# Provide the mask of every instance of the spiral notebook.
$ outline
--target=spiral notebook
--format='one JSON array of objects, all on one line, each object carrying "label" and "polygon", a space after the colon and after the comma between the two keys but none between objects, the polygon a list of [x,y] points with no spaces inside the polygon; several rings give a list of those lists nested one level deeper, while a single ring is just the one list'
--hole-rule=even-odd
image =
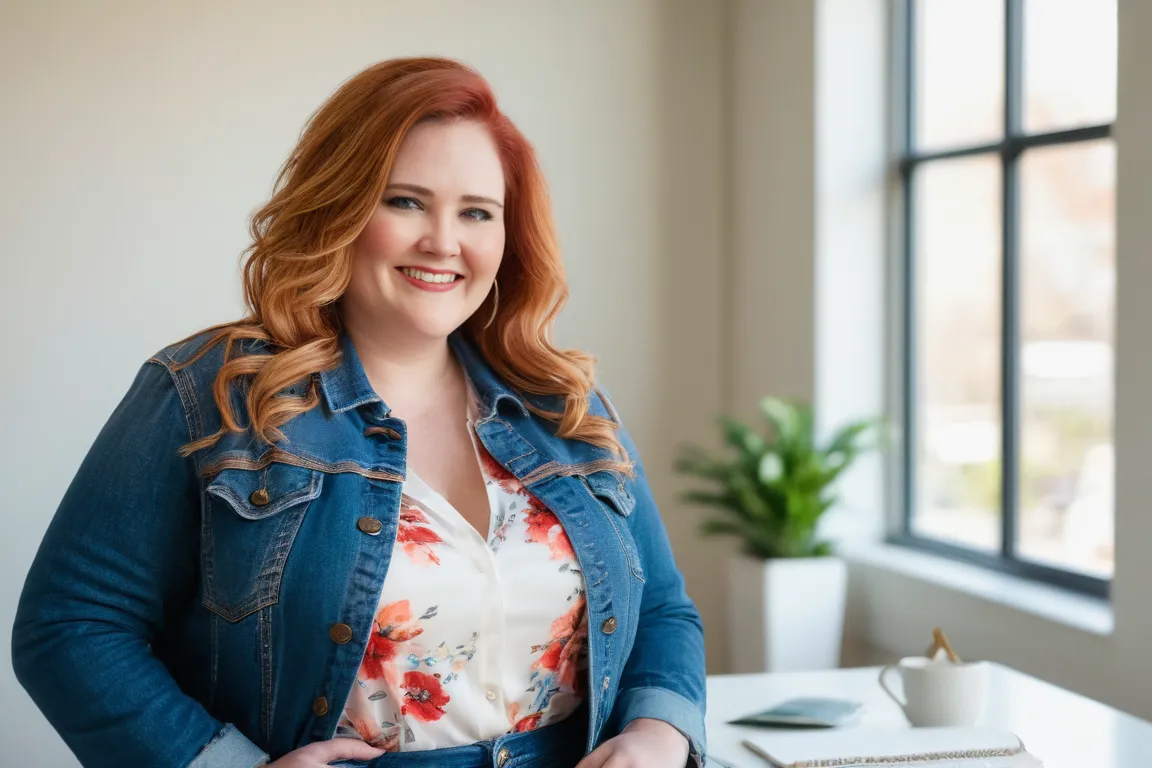
[{"label": "spiral notebook", "polygon": [[833,731],[767,734],[750,736],[743,741],[744,746],[765,760],[773,768],[886,768],[890,766],[915,766],[925,768],[1043,768],[1042,763],[1027,751],[1018,737],[1009,732],[985,728],[907,728],[879,729],[853,728]]}]

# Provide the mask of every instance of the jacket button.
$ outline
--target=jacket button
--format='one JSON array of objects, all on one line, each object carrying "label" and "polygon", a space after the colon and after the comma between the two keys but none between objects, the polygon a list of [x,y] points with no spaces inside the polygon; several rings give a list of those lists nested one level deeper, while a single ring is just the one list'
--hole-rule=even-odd
[{"label": "jacket button", "polygon": [[327,698],[323,696],[319,696],[314,701],[312,705],[312,712],[318,717],[323,717],[328,713],[329,709]]},{"label": "jacket button", "polygon": [[250,494],[249,501],[255,506],[265,506],[269,501],[269,495],[266,489],[259,489]]},{"label": "jacket button", "polygon": [[610,634],[614,633],[617,627],[617,621],[615,617],[610,617],[602,623],[602,631],[606,634]]},{"label": "jacket button", "polygon": [[358,520],[357,525],[358,529],[362,532],[369,535],[378,535],[382,529],[382,524],[378,519],[371,517],[363,517]]},{"label": "jacket button", "polygon": [[336,623],[331,625],[329,632],[329,636],[332,642],[338,644],[346,644],[353,638],[353,632],[350,626],[343,623]]},{"label": "jacket button", "polygon": [[499,751],[497,758],[497,767],[502,768],[508,763],[511,758],[511,753],[509,749],[504,748]]}]

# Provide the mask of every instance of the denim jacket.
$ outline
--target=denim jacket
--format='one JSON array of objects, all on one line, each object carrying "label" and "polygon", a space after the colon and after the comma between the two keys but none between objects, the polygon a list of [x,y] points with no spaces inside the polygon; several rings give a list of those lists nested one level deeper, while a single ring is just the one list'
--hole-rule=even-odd
[{"label": "denim jacket", "polygon": [[[347,335],[340,365],[315,376],[321,404],[282,425],[283,438],[270,446],[249,433],[229,433],[214,446],[181,459],[178,446],[216,432],[222,422],[211,392],[225,349],[219,343],[190,365],[175,369],[203,347],[207,334],[166,349],[147,361],[90,449],[48,528],[23,588],[12,637],[14,671],[37,705],[84,766],[192,766],[196,768],[250,768],[333,734],[363,656],[395,541],[407,443],[405,426],[372,389]],[[623,428],[619,433],[638,471],[634,479],[618,473],[607,450],[560,437],[488,368],[471,343],[455,334],[450,343],[482,401],[475,429],[487,450],[560,518],[587,580],[590,721],[586,746],[589,751],[638,717],[665,720],[688,737],[695,763],[703,761],[705,689],[702,624],[679,573],[634,445]],[[593,395],[591,413],[616,419],[607,397]],[[244,388],[232,387],[236,413],[244,414]],[[282,394],[304,396],[306,380]]]}]

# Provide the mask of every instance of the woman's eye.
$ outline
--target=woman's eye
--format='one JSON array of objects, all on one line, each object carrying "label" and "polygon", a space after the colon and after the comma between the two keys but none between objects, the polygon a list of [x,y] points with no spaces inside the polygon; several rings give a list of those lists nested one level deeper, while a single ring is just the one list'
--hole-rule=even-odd
[{"label": "woman's eye", "polygon": [[490,221],[493,217],[487,210],[472,208],[474,209],[469,209],[463,212],[463,215],[475,221]]},{"label": "woman's eye", "polygon": [[386,204],[392,207],[404,210],[420,210],[420,202],[410,197],[397,196],[387,199]]}]

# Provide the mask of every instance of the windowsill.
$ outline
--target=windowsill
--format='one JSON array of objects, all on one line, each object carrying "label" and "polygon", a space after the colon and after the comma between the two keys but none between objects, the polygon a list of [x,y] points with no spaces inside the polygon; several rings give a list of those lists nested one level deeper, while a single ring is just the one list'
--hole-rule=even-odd
[{"label": "windowsill", "polygon": [[961,562],[942,556],[888,543],[870,543],[843,547],[842,555],[851,563],[891,572],[970,595],[1099,636],[1111,636],[1114,626],[1114,614],[1109,601],[1013,575],[994,571],[977,565]]}]

